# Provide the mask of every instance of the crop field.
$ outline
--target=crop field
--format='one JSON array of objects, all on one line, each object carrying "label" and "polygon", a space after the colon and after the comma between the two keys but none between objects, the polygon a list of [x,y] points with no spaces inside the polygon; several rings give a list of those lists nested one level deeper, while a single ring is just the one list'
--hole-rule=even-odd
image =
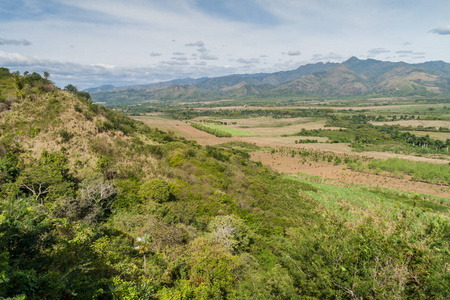
[{"label": "crop field", "polygon": [[222,132],[234,137],[239,137],[256,136],[257,134],[247,131],[242,130],[234,127],[223,125],[200,124],[207,129],[206,132],[209,128],[213,133],[215,131]]},{"label": "crop field", "polygon": [[[450,137],[450,133],[441,129],[450,127],[446,106],[440,105],[408,105],[327,107],[327,113],[321,113],[321,107],[314,107],[317,116],[297,116],[296,111],[307,108],[281,107],[242,107],[200,108],[201,113],[188,120],[174,120],[161,113],[140,116],[135,118],[151,126],[174,132],[178,135],[196,141],[200,144],[210,146],[244,142],[258,147],[251,154],[251,158],[278,171],[297,177],[308,176],[316,176],[334,185],[357,185],[429,195],[446,199],[450,198],[449,182],[450,166],[450,157],[444,145]],[[191,126],[190,123],[198,123],[211,129],[226,133],[230,137],[219,137]],[[402,140],[405,133],[416,138],[416,142],[406,143]],[[369,119],[385,118],[385,121],[364,121],[363,114]],[[415,119],[411,119],[402,112],[415,113]],[[430,112],[434,113],[433,120],[426,119]],[[357,139],[364,141],[356,144],[350,142]],[[420,138],[426,138],[419,147]],[[238,116],[230,118],[229,114]],[[401,130],[396,133],[391,130]]]}]

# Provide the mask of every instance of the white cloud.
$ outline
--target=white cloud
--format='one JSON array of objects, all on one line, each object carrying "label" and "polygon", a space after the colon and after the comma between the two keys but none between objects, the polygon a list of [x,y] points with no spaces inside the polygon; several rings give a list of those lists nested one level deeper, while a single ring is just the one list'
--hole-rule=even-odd
[{"label": "white cloud", "polygon": [[287,55],[292,56],[300,56],[301,54],[301,52],[297,50],[292,50],[290,51],[289,52],[288,50]]},{"label": "white cloud", "polygon": [[219,58],[215,56],[211,55],[207,53],[202,53],[199,57],[199,59],[204,60],[218,60]]},{"label": "white cloud", "polygon": [[196,41],[198,42],[194,42],[185,44],[185,46],[192,47],[204,47],[205,45],[203,41]]},{"label": "white cloud", "polygon": [[241,58],[240,58],[236,60],[238,63],[243,64],[256,64],[260,63],[260,60],[256,58],[247,59]]},{"label": "white cloud", "polygon": [[187,57],[181,56],[176,56],[178,57],[174,57],[170,58],[173,60],[182,61],[187,61],[188,59]]},{"label": "white cloud", "polygon": [[151,52],[149,55],[152,57],[158,57],[163,55],[160,53]]},{"label": "white cloud", "polygon": [[431,33],[435,33],[441,35],[450,35],[450,25],[445,25],[443,26],[442,26],[435,28],[430,31]]},{"label": "white cloud", "polygon": [[30,41],[23,39],[19,40],[13,39],[6,39],[0,38],[0,45],[7,45],[24,46],[28,46],[32,44]]},{"label": "white cloud", "polygon": [[375,48],[368,50],[368,54],[371,56],[374,56],[379,54],[388,53],[390,52],[390,50],[383,48]]},{"label": "white cloud", "polygon": [[322,61],[342,61],[343,59],[344,58],[340,55],[335,53],[330,53],[325,55],[321,54],[313,54],[311,60],[315,62]]}]

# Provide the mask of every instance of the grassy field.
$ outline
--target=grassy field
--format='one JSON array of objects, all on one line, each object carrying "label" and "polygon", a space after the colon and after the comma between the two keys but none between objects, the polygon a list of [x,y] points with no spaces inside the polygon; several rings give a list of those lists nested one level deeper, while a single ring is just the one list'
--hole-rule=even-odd
[{"label": "grassy field", "polygon": [[226,125],[208,124],[201,124],[201,126],[211,129],[211,132],[221,132],[229,134],[230,136],[241,137],[247,137],[256,136],[258,135],[247,131],[246,131],[236,128],[231,127]]}]

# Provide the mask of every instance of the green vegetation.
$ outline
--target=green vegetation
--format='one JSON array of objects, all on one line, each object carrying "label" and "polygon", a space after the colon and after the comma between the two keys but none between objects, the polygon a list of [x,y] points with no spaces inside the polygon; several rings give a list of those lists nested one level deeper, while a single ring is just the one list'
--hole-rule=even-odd
[{"label": "green vegetation", "polygon": [[[360,151],[377,149],[399,153],[418,153],[449,154],[448,149],[450,146],[450,138],[444,142],[437,139],[431,139],[428,135],[419,137],[408,132],[399,131],[399,127],[393,126],[375,126],[367,122],[372,119],[366,115],[358,114],[353,115],[344,117],[332,116],[328,119],[327,126],[345,127],[338,130],[322,129],[309,130],[303,129],[293,136],[308,136],[327,137],[331,143],[350,143],[352,147]],[[385,148],[386,144],[390,147]]]},{"label": "green vegetation", "polygon": [[441,165],[430,163],[406,160],[404,159],[390,158],[386,160],[371,160],[365,168],[362,164],[358,165],[357,164],[349,165],[359,170],[365,170],[367,169],[375,171],[386,171],[396,175],[410,175],[413,180],[423,181],[433,183],[450,185],[450,165]]},{"label": "green vegetation", "polygon": [[197,123],[191,123],[191,126],[202,131],[212,134],[218,137],[232,137],[232,134],[228,132],[224,131],[220,129],[214,128],[212,126],[208,125],[204,125]]},{"label": "green vegetation", "polygon": [[191,123],[192,126],[196,128],[210,133],[219,137],[232,136],[243,136],[241,137],[250,136],[255,136],[255,134],[242,130],[224,125],[216,124],[212,125],[208,124],[206,125],[202,125],[195,123]]},{"label": "green vegetation", "polygon": [[[331,298],[342,299],[369,298],[446,299],[450,294],[450,277],[448,272],[450,229],[448,206],[424,195],[401,194],[395,191],[339,187],[316,182],[313,178],[287,178],[256,162],[249,160],[249,152],[256,147],[245,143],[228,143],[223,146],[202,146],[132,120],[120,114],[96,105],[72,90],[62,91],[52,86],[39,90],[41,79],[29,82],[22,76],[8,76],[9,70],[0,80],[2,98],[6,104],[0,113],[0,297],[42,299],[297,299]],[[13,84],[24,81],[19,94]],[[323,158],[338,161],[333,155]],[[305,158],[313,154],[301,151]]]}]

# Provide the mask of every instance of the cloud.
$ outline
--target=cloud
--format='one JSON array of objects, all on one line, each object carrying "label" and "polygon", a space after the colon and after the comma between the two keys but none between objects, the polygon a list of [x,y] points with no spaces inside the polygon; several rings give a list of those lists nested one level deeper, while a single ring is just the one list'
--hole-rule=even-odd
[{"label": "cloud", "polygon": [[203,41],[198,41],[196,42],[185,44],[185,46],[190,47],[204,47],[205,45]]},{"label": "cloud", "polygon": [[186,60],[181,60],[181,61],[175,58],[171,58],[173,59],[170,61],[163,61],[160,63],[169,65],[178,66],[189,65],[189,62],[185,61]]},{"label": "cloud", "polygon": [[312,58],[310,59],[313,61],[328,61],[332,60],[334,61],[339,60],[343,60],[343,58],[341,55],[334,53],[330,53],[326,55],[320,54],[313,54]]},{"label": "cloud", "polygon": [[207,53],[202,53],[199,57],[199,59],[204,60],[218,60],[218,57],[211,55],[210,55]]},{"label": "cloud", "polygon": [[409,50],[400,50],[395,52],[397,54],[399,54],[399,57],[404,57],[419,58],[423,58],[426,53],[424,52],[416,52]]},{"label": "cloud", "polygon": [[390,50],[383,48],[374,48],[369,50],[368,49],[368,54],[372,56],[384,53],[389,53],[390,51]]},{"label": "cloud", "polygon": [[158,57],[163,55],[160,53],[151,52],[149,55],[152,57]]},{"label": "cloud", "polygon": [[290,50],[292,51],[288,51],[287,54],[287,55],[292,56],[297,56],[301,55],[301,52],[297,50]]},{"label": "cloud", "polygon": [[260,60],[256,58],[247,59],[241,58],[240,58],[236,60],[238,63],[245,64],[255,64],[260,63]]},{"label": "cloud", "polygon": [[209,50],[202,46],[203,47],[198,48],[197,51],[201,53],[205,53],[209,52]]},{"label": "cloud", "polygon": [[441,35],[450,35],[450,25],[444,25],[433,29],[429,31],[432,33],[433,33]]},{"label": "cloud", "polygon": [[187,61],[188,59],[188,58],[183,56],[179,56],[178,57],[174,57],[170,58],[173,60],[182,61]]},{"label": "cloud", "polygon": [[[0,66],[6,67],[13,71],[18,71],[22,72],[29,71],[40,73],[47,71],[51,74],[52,79],[60,88],[69,84],[73,84],[82,89],[98,86],[105,84],[111,84],[117,86],[122,86],[164,81],[185,77],[199,78],[212,75],[217,76],[228,75],[237,72],[237,69],[220,66],[210,66],[204,61],[197,61],[191,65],[188,61],[173,59],[174,60],[163,61],[148,67],[128,67],[100,64],[82,64],[78,63],[44,59],[36,56],[26,56],[16,53],[8,53],[0,50]],[[213,57],[204,57],[203,59],[210,60],[217,59]]]},{"label": "cloud", "polygon": [[171,54],[178,56],[182,56],[186,54],[185,53],[179,52],[175,52]]},{"label": "cloud", "polygon": [[23,39],[19,40],[13,39],[6,39],[0,38],[0,45],[7,45],[24,46],[28,46],[32,44],[30,41]]}]

